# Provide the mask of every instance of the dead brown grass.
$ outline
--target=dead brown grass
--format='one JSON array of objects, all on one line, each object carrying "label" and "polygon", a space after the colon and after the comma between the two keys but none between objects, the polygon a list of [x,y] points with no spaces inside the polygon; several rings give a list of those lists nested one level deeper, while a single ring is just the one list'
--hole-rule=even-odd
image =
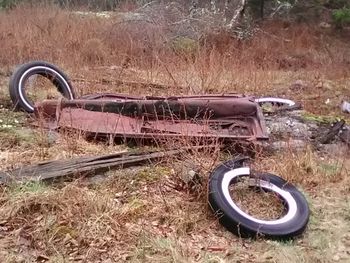
[{"label": "dead brown grass", "polygon": [[262,220],[271,220],[281,218],[284,214],[284,207],[282,202],[280,198],[276,194],[269,192],[263,190],[258,187],[253,187],[249,186],[249,182],[243,180],[236,185],[230,187],[230,191],[231,197],[239,207],[243,211],[248,214]]},{"label": "dead brown grass", "polygon": [[336,146],[335,151],[328,151],[325,155],[313,150],[311,146],[309,146],[304,149],[299,151],[287,150],[273,156],[263,157],[258,157],[254,163],[257,170],[262,170],[269,171],[276,174],[284,174],[283,178],[292,183],[300,185],[307,188],[321,187],[324,184],[346,182],[349,180],[350,164],[348,158],[349,152],[349,148],[347,147]]},{"label": "dead brown grass", "polygon": [[[89,180],[81,180],[66,185],[48,186],[36,183],[0,189],[0,258],[5,262],[28,261],[70,262],[74,260],[84,262],[197,262],[329,262],[348,259],[349,200],[348,196],[350,167],[347,159],[348,151],[319,155],[309,148],[299,152],[289,150],[272,156],[257,156],[254,165],[261,170],[278,174],[301,188],[310,202],[312,213],[310,228],[301,240],[287,244],[260,240],[253,242],[239,239],[226,232],[214,219],[207,207],[206,191],[208,175],[215,165],[228,156],[219,151],[219,145],[214,141],[204,150],[190,151],[176,160],[168,160],[168,164],[108,173],[108,179],[101,175]],[[24,6],[5,12],[0,12],[0,72],[4,75],[16,65],[34,59],[47,60],[59,65],[70,75],[79,94],[106,91],[153,95],[236,92],[270,95],[287,96],[303,103],[307,111],[320,114],[339,114],[339,102],[349,96],[349,42],[329,32],[304,25],[282,25],[278,23],[266,23],[252,40],[239,41],[224,33],[207,35],[188,49],[176,49],[170,39],[164,37],[169,29],[164,23],[119,23],[118,17],[107,19],[79,15],[52,7],[29,8]],[[22,137],[12,144],[2,143],[1,169],[13,168],[41,160],[70,158],[77,155],[124,151],[128,146],[110,143],[93,143],[85,141],[83,135],[69,132],[61,134],[58,140],[50,143],[46,131],[36,128],[34,138],[24,145]],[[169,141],[159,142],[160,147],[177,148],[190,145],[185,141]],[[199,177],[193,182],[185,180],[189,170],[198,170]],[[289,87],[300,78],[305,84],[299,91]],[[6,89],[8,78],[1,76],[0,81],[1,89]],[[167,84],[174,88],[154,87],[146,83]],[[143,82],[147,85],[120,84],[120,80],[127,82]],[[331,102],[325,105],[326,98]]]},{"label": "dead brown grass", "polygon": [[171,39],[167,38],[167,32],[172,29],[164,23],[160,22],[153,24],[145,21],[137,22],[121,22],[118,16],[108,19],[85,15],[79,15],[68,11],[49,6],[37,8],[21,6],[13,10],[2,13],[0,17],[2,48],[0,54],[0,65],[15,65],[22,62],[35,59],[44,59],[76,69],[78,64],[82,67],[101,64],[122,66],[127,61],[132,66],[144,68],[159,68],[165,71],[165,65],[170,69],[187,69],[192,66],[209,74],[216,67],[232,69],[236,68],[273,70],[278,69],[297,71],[301,69],[324,69],[339,72],[339,67],[344,68],[348,63],[349,51],[345,41],[320,29],[310,26],[267,22],[258,32],[255,37],[248,41],[235,40],[229,33],[221,32],[204,35],[197,44],[194,40],[189,48],[185,49],[181,46],[189,43],[180,43],[180,47],[174,49]]},{"label": "dead brown grass", "polygon": [[[51,6],[37,7],[21,6],[7,12],[2,12],[0,16],[0,38],[1,42],[0,65],[5,68],[11,67],[35,59],[51,61],[64,69],[73,80],[79,94],[106,91],[120,91],[137,94],[168,94],[220,92],[236,92],[267,95],[285,95],[304,103],[307,110],[322,114],[337,111],[339,103],[347,97],[348,90],[344,81],[349,78],[349,42],[337,35],[312,26],[300,24],[289,24],[273,22],[266,22],[251,40],[243,41],[235,39],[229,34],[222,32],[206,34],[199,41],[186,39],[176,42],[168,36],[172,28],[161,19],[155,24],[144,21],[122,22],[118,14],[109,19],[92,16],[75,14],[67,10],[61,10]],[[113,84],[117,80],[126,80],[165,84],[183,87],[170,89],[148,89],[144,86],[134,87]],[[300,79],[305,83],[301,90],[290,89],[291,84]],[[329,98],[330,104],[323,104]]]}]

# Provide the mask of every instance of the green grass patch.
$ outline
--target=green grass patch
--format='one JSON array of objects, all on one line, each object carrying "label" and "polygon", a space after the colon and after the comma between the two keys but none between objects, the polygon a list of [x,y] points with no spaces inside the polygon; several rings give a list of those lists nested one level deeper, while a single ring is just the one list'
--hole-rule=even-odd
[{"label": "green grass patch", "polygon": [[[318,124],[330,124],[341,120],[345,118],[344,117],[338,116],[333,116],[319,115],[307,112],[306,112],[302,114],[302,117],[305,121],[314,122]],[[347,124],[350,124],[350,120],[345,120]]]},{"label": "green grass patch", "polygon": [[30,181],[32,182],[21,183],[17,183],[13,185],[12,185],[8,188],[8,192],[13,196],[19,196],[25,194],[39,194],[47,192],[49,189],[50,191],[50,187],[44,183],[39,181]]},{"label": "green grass patch", "polygon": [[336,176],[336,175],[340,174],[341,170],[342,167],[340,165],[336,164],[330,164],[324,163],[319,165],[318,170],[327,176],[332,177]]},{"label": "green grass patch", "polygon": [[155,182],[162,178],[171,174],[171,169],[168,167],[158,166],[154,166],[156,167],[147,167],[138,172],[137,176],[137,180],[142,181],[150,182]]}]

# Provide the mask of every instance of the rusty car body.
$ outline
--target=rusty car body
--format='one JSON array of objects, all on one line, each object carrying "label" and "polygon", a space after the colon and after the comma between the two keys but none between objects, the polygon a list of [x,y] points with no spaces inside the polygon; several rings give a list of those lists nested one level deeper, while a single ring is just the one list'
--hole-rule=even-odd
[{"label": "rusty car body", "polygon": [[[147,139],[174,138],[184,137],[189,138],[213,138],[233,140],[247,140],[251,141],[268,139],[263,114],[259,103],[264,102],[251,97],[238,94],[173,96],[168,97],[156,96],[136,96],[114,93],[91,94],[77,97],[69,78],[56,66],[43,61],[34,61],[19,66],[11,76],[9,84],[9,93],[16,109],[36,114],[38,122],[45,127],[52,129],[72,129],[99,136],[110,135],[114,137]],[[53,84],[54,88],[60,95],[61,99],[38,100],[30,96],[39,87],[41,92],[49,91],[51,85],[47,86],[46,84]],[[54,98],[49,92],[45,98]]]},{"label": "rusty car body", "polygon": [[35,105],[35,113],[44,126],[52,129],[67,128],[78,130],[97,135],[111,135],[124,138],[156,138],[173,137],[212,138],[235,140],[263,140],[268,139],[262,110],[253,98],[235,94],[161,97],[150,96],[140,97],[114,93],[112,94],[98,94],[86,95],[74,100],[61,99],[41,101]]}]

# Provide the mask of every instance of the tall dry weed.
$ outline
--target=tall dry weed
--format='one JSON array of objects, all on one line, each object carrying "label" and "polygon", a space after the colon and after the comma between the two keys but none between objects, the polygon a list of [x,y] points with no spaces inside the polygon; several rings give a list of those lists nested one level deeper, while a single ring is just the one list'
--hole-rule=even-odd
[{"label": "tall dry weed", "polygon": [[[254,37],[248,40],[237,40],[233,35],[223,31],[203,34],[200,39],[191,41],[186,37],[174,38],[169,35],[172,29],[170,24],[159,14],[160,19],[154,22],[143,19],[131,19],[126,20],[118,13],[108,19],[91,15],[85,15],[79,14],[53,6],[42,6],[36,7],[23,5],[9,11],[0,13],[0,38],[1,42],[0,59],[0,65],[15,65],[29,60],[38,59],[47,60],[65,65],[75,69],[86,66],[94,65],[98,62],[105,65],[122,65],[127,59],[132,66],[148,68],[161,63],[161,70],[171,72],[175,69],[187,69],[194,65],[201,74],[213,72],[212,68],[220,64],[222,69],[242,68],[270,70],[289,70],[312,69],[316,68],[342,66],[348,63],[349,52],[344,40],[309,25],[280,23],[275,21],[262,24]],[[167,70],[163,65],[169,65]]]}]

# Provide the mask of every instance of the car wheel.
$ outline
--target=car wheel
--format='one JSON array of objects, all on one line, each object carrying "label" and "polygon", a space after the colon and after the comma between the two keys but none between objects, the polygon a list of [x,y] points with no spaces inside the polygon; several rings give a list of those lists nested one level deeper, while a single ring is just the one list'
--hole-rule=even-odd
[{"label": "car wheel", "polygon": [[[15,70],[10,79],[9,86],[10,97],[15,106],[15,109],[23,110],[30,113],[34,112],[34,105],[36,101],[29,94],[29,90],[28,86],[34,86],[37,93],[44,93],[44,88],[40,91],[40,87],[47,87],[47,91],[53,93],[50,86],[53,86],[55,91],[67,99],[74,99],[75,95],[68,77],[57,67],[47,62],[41,61],[33,61],[20,66]],[[44,97],[41,99],[53,98],[57,95],[56,94]]]},{"label": "car wheel", "polygon": [[[241,160],[237,161],[232,160],[218,166],[211,175],[209,183],[209,202],[210,206],[219,219],[219,222],[230,231],[242,237],[254,237],[261,235],[272,238],[289,238],[297,236],[303,232],[307,225],[309,217],[309,208],[306,200],[302,193],[296,189],[297,188],[280,177],[269,173],[260,173],[252,174],[249,167],[245,166]],[[230,193],[230,186],[237,184],[244,178],[249,180],[249,187],[259,191],[270,192],[276,195],[283,205],[283,215],[272,220],[257,218],[244,211],[232,197]]]}]

